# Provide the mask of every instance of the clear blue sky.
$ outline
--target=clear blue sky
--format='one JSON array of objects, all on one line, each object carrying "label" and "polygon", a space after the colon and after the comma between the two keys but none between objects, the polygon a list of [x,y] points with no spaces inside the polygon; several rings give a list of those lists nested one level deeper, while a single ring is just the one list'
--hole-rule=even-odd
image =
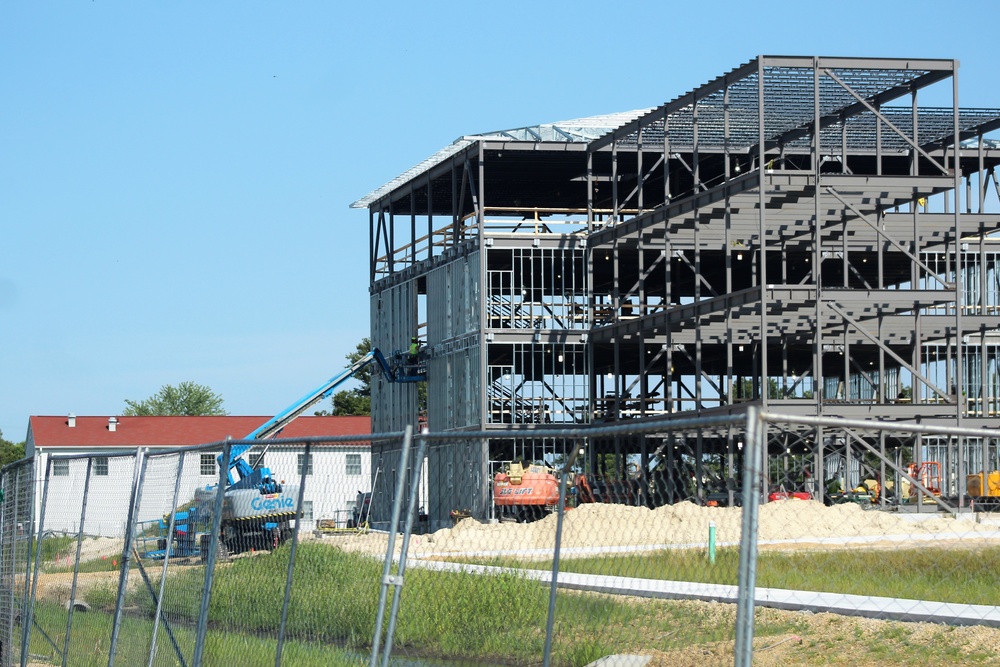
[{"label": "clear blue sky", "polygon": [[349,204],[463,134],[515,127],[657,105],[760,54],[960,58],[961,104],[1000,107],[994,38],[1000,8],[981,2],[958,22],[950,5],[938,1],[805,3],[589,2],[112,2],[69,2],[3,2],[0,9],[0,428],[8,439],[23,440],[29,415],[112,415],[170,382],[195,381],[220,392],[230,413],[271,415],[345,366],[345,356],[368,331],[367,212],[349,209]]}]

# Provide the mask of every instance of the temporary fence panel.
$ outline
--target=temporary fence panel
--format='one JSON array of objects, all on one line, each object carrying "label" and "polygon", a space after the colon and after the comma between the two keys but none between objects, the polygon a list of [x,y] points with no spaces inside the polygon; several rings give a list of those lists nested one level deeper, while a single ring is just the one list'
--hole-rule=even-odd
[{"label": "temporary fence panel", "polygon": [[35,482],[34,460],[21,460],[4,467],[0,480],[0,582],[0,666],[20,664],[24,612],[28,603],[30,571]]},{"label": "temporary fence panel", "polygon": [[[440,658],[451,664],[581,666],[609,655],[648,655],[654,664],[750,664],[756,649],[791,665],[816,663],[813,637],[830,618],[869,617],[866,631],[890,645],[901,630],[890,621],[933,621],[936,628],[976,625],[977,636],[961,634],[970,663],[1000,629],[1000,612],[990,594],[1000,546],[1000,523],[990,503],[1000,499],[1000,473],[977,468],[994,460],[997,439],[989,432],[881,422],[858,422],[760,413],[753,407],[733,416],[561,429],[546,428],[331,438],[254,444],[243,459],[271,474],[269,493],[216,495],[214,488],[226,478],[215,459],[234,442],[128,456],[49,457],[38,471],[30,459],[3,469],[0,509],[0,664],[208,666],[403,664]],[[487,465],[490,507],[451,507],[448,527],[428,526],[426,506],[441,499],[425,481],[430,463],[471,442],[517,456]],[[391,452],[393,475],[371,468],[374,447]],[[966,471],[966,495],[953,495],[942,477]],[[639,437],[653,448],[639,460],[621,444]],[[939,634],[922,655],[930,660],[948,645],[948,634]],[[477,484],[468,471],[455,469],[453,485]],[[842,471],[851,471],[853,489],[836,488]],[[393,503],[377,504],[369,494],[379,487]],[[541,449],[527,446],[531,437],[546,441]],[[931,451],[949,463],[925,459]]]},{"label": "temporary fence panel", "polygon": [[[89,615],[91,609],[114,611],[123,569],[123,537],[128,521],[132,484],[126,484],[124,489],[112,488],[108,480],[133,480],[136,469],[136,455],[104,457],[69,457],[49,456],[36,484],[35,518],[24,523],[31,537],[30,565],[26,572],[30,595],[22,609],[21,661],[0,664],[23,664],[34,661],[65,665],[80,664],[81,656],[106,664],[109,658],[112,619],[101,614]],[[118,496],[118,502],[108,502],[107,494]]]},{"label": "temporary fence panel", "polygon": [[[491,520],[462,511],[452,512],[452,527],[408,537],[405,577],[386,562],[386,576],[393,586],[404,588],[398,612],[390,618],[386,649],[400,661],[430,655],[449,660],[449,664],[521,664],[584,665],[611,654],[654,654],[664,660],[707,642],[722,642],[729,665],[734,660],[740,556],[739,549],[716,549],[716,530],[732,545],[740,544],[741,510],[733,507],[718,527],[713,524],[720,508],[699,507],[691,503],[665,506],[648,479],[623,467],[620,479],[565,473],[579,469],[576,459],[582,451],[592,464],[594,437],[632,436],[636,427],[605,427],[582,430],[545,429],[544,435],[559,440],[564,448],[554,466],[532,461],[515,461],[494,478]],[[503,437],[502,432],[417,435],[433,451],[488,436],[495,446]],[[728,427],[717,420],[693,420],[683,423],[647,427],[650,433],[676,432],[677,436]],[[406,499],[397,494],[401,517],[413,516],[419,508],[405,505]],[[760,466],[750,466],[751,474],[760,480]],[[734,603],[723,607],[708,601],[720,599]],[[509,438],[523,440],[527,432],[520,430]],[[752,540],[746,540],[747,552],[752,552]],[[752,642],[752,621],[747,636]],[[713,576],[724,583],[713,585]]]},{"label": "temporary fence panel", "polygon": [[[836,448],[855,475],[846,477],[838,470],[804,470],[781,485],[770,484],[767,503],[761,507],[758,534],[761,551],[757,566],[757,602],[759,606],[819,611],[897,621],[928,621],[939,624],[1000,626],[1000,614],[992,586],[1000,550],[1000,517],[989,510],[1000,509],[1000,476],[991,465],[981,469],[981,448],[992,440],[990,432],[913,424],[796,417],[765,413],[771,460],[787,456],[829,461],[825,451]],[[933,461],[924,458],[928,451],[957,460]]]}]

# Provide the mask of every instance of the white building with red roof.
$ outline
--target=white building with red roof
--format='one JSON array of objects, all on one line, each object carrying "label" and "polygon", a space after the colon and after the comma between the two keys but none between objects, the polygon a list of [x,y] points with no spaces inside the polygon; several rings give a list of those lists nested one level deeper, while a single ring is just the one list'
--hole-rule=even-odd
[{"label": "white building with red roof", "polygon": [[[192,500],[196,489],[219,483],[219,469],[216,459],[226,438],[241,439],[270,418],[265,416],[30,416],[25,456],[36,456],[38,481],[42,482],[51,455],[74,455],[77,459],[53,458],[44,521],[44,529],[76,533],[80,528],[88,461],[91,470],[83,529],[87,535],[123,536],[138,460],[146,459],[139,500],[138,521],[161,519],[174,505],[175,483],[180,469],[177,507]],[[308,462],[302,444],[286,443],[268,445],[266,440],[243,456],[252,465],[269,467],[275,480],[297,484],[304,479],[303,529],[312,530],[319,519],[335,519],[345,526],[360,491],[370,491],[373,479],[371,443],[363,438],[356,441],[313,444]],[[369,416],[303,416],[290,423],[278,436],[281,440],[370,434]],[[165,454],[171,450],[204,446],[178,453]],[[40,485],[36,497],[36,510],[43,491]]]}]

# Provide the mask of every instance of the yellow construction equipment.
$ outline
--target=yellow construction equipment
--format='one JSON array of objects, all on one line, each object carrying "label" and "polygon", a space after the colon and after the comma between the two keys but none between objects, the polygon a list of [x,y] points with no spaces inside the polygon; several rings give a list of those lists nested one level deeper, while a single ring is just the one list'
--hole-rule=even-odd
[{"label": "yellow construction equipment", "polygon": [[966,476],[966,490],[973,502],[973,506],[984,511],[990,511],[1000,509],[1000,471],[994,471],[987,473],[983,472]]}]

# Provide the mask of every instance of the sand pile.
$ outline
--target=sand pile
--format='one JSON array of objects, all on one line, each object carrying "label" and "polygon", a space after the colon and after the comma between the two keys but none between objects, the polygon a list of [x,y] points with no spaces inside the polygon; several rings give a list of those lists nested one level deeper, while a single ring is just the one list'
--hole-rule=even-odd
[{"label": "sand pile", "polygon": [[[739,543],[742,514],[741,508],[704,507],[686,502],[654,509],[607,504],[587,504],[568,512],[564,518],[562,548],[619,547],[670,545],[704,545],[707,541],[710,523],[715,522],[718,543]],[[936,518],[915,522],[900,515],[877,511],[865,511],[855,504],[827,506],[815,501],[787,500],[761,505],[759,517],[759,540],[763,542],[789,540],[805,542],[834,538],[901,536],[920,534],[966,534],[979,537],[996,536],[995,526],[981,526],[973,521]],[[542,520],[528,524],[483,524],[471,519],[462,520],[455,528],[440,530],[428,536],[418,536],[410,546],[419,556],[434,553],[553,550],[555,542],[556,515],[550,515]]]}]

